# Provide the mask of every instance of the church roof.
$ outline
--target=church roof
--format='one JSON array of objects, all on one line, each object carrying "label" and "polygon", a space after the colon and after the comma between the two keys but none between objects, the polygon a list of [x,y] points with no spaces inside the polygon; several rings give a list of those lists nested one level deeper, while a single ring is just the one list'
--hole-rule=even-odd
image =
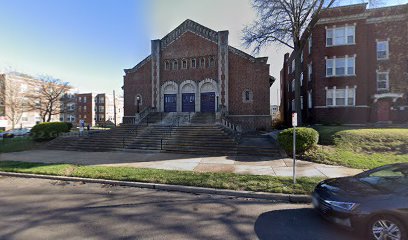
[{"label": "church roof", "polygon": [[[186,32],[189,31],[208,40],[218,44],[218,32],[204,26],[190,19],[186,19],[186,20],[173,30],[161,39],[160,40],[160,49],[163,50],[180,37]],[[229,51],[230,51],[244,58],[248,59],[254,63],[256,58],[236,48],[229,46]],[[130,73],[135,71],[145,64],[145,63],[151,59],[150,55],[143,60],[134,67],[130,69],[124,69],[125,73]]]}]

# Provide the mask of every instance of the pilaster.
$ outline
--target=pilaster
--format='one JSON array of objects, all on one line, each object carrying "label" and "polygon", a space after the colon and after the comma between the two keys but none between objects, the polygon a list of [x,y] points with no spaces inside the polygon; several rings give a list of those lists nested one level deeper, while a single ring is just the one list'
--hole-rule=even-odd
[{"label": "pilaster", "polygon": [[228,38],[229,32],[227,31],[219,31],[218,34],[218,84],[219,84],[218,88],[220,91],[220,103],[218,104],[224,105],[227,111],[228,111],[228,80],[229,76],[228,71]]},{"label": "pilaster", "polygon": [[152,40],[151,43],[151,57],[152,65],[151,63],[152,69],[151,68],[152,79],[152,107],[156,107],[156,111],[159,111],[160,103],[160,40]]}]

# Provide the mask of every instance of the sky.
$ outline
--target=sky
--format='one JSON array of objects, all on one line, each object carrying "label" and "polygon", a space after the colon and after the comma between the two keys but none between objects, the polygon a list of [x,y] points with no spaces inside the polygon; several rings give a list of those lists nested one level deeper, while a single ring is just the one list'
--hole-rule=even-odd
[{"label": "sky", "polygon": [[[251,6],[250,0],[104,0],[1,0],[0,4],[2,12],[0,16],[0,72],[11,71],[17,71],[32,75],[49,75],[70,83],[75,88],[82,92],[113,92],[122,93],[123,77],[125,68],[131,68],[150,54],[150,39],[160,39],[188,18],[216,31],[229,30],[229,40],[230,45],[251,54],[251,49],[247,49],[242,43],[242,30],[244,26],[249,24],[255,19],[256,15]],[[291,50],[281,45],[273,45],[262,50],[256,57],[269,56],[270,74],[278,80],[271,88],[271,104],[276,104],[278,100],[279,76],[284,54]],[[384,5],[407,4],[408,0],[381,0]],[[353,3],[359,0],[344,0]]]}]

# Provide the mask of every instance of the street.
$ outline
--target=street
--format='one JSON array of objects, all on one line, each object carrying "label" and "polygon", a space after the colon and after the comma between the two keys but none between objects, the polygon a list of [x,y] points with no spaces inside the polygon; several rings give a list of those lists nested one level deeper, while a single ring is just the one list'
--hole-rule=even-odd
[{"label": "street", "polygon": [[240,199],[223,196],[200,195],[96,184],[91,184],[32,179],[0,177],[0,187],[1,191],[0,204],[0,239],[7,239],[280,239],[314,239],[348,240],[359,239],[354,234],[336,227],[322,220],[313,210],[310,205],[298,204],[275,203],[267,201],[248,199]]}]

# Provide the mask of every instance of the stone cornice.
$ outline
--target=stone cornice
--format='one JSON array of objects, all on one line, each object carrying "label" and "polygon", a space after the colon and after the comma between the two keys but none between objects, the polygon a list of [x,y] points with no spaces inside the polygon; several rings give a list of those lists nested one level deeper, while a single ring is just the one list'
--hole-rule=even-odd
[{"label": "stone cornice", "polygon": [[229,46],[229,51],[243,58],[250,60],[251,62],[255,62],[255,57],[252,56],[238,49],[231,46]]},{"label": "stone cornice", "polygon": [[177,39],[183,34],[188,31],[189,31],[217,44],[218,40],[218,33],[215,31],[199,24],[189,19],[187,19],[181,24],[176,28],[164,37],[161,40],[161,45],[160,43],[161,50],[165,49],[165,48]]}]

